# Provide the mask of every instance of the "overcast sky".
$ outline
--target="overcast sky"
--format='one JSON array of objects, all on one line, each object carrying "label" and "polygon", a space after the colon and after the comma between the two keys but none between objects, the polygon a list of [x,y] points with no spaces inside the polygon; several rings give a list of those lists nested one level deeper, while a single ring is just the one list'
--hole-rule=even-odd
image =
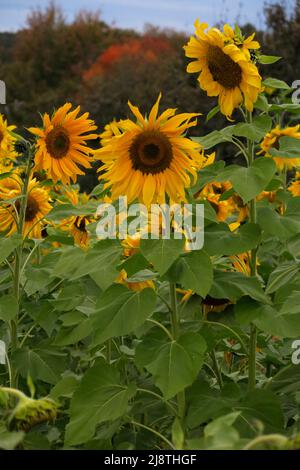
[{"label": "overcast sky", "polygon": [[[56,2],[62,7],[67,18],[71,20],[79,9],[101,10],[103,20],[109,23],[114,23],[121,27],[128,27],[142,30],[145,23],[149,23],[163,27],[170,27],[182,30],[191,30],[194,20],[198,17],[203,21],[214,23],[225,18],[234,23],[238,16],[239,23],[251,22],[260,27],[264,25],[262,11],[265,0],[216,0],[60,0]],[[7,31],[16,30],[23,26],[27,15],[33,7],[44,7],[48,4],[48,0],[0,0],[0,31]]]}]

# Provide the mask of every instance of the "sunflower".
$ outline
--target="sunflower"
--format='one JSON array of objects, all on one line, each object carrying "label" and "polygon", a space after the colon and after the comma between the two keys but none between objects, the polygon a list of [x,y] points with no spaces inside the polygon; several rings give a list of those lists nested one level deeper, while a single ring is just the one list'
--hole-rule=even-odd
[{"label": "sunflower", "polygon": [[[38,238],[42,237],[43,220],[52,208],[50,204],[50,200],[48,192],[38,184],[35,178],[31,178],[28,186],[27,205],[25,213],[25,220],[23,228],[23,237]],[[0,232],[6,232],[6,236],[10,236],[17,231],[17,227],[18,215],[20,211],[20,199],[16,199],[22,195],[22,181],[20,177],[16,172],[14,174],[2,180],[0,186],[0,198],[3,202],[16,198],[14,205],[10,201],[6,204],[2,204],[0,208]]]},{"label": "sunflower", "polygon": [[278,124],[274,129],[267,133],[260,145],[261,151],[257,154],[264,154],[265,156],[273,158],[276,164],[277,168],[281,171],[291,169],[300,166],[300,158],[290,158],[272,157],[269,152],[272,148],[279,150],[280,137],[286,136],[297,139],[300,139],[300,131],[299,133],[300,124],[292,127],[287,127],[282,130]]},{"label": "sunflower", "polygon": [[288,188],[288,190],[292,193],[294,197],[299,197],[300,195],[300,172],[297,172],[296,175],[296,179],[292,182]]},{"label": "sunflower", "polygon": [[[68,231],[73,236],[75,244],[83,248],[87,248],[89,244],[89,233],[87,227],[92,220],[92,218],[88,216],[82,215],[72,216],[68,218],[61,221],[59,225],[63,231]],[[64,192],[65,199],[70,202],[75,206],[86,204],[89,200],[89,196],[85,193],[79,193],[79,190],[76,188],[67,188]],[[59,202],[64,202],[59,200]]]},{"label": "sunflower", "polygon": [[166,192],[174,202],[185,201],[185,189],[191,185],[191,175],[196,181],[197,171],[205,159],[200,145],[185,136],[186,131],[197,123],[195,117],[200,114],[188,113],[175,115],[176,109],[168,109],[158,116],[158,110],[161,94],[147,118],[142,116],[138,108],[129,103],[128,104],[137,121],[127,120],[122,122],[120,135],[113,136],[105,146],[94,153],[104,164],[100,169],[103,173],[102,177],[107,181],[103,188],[111,188],[112,197],[113,201],[121,195],[127,195],[128,202],[138,199],[148,206],[153,202],[164,203]]},{"label": "sunflower", "polygon": [[70,181],[76,182],[78,175],[83,175],[84,173],[78,165],[84,168],[90,168],[92,159],[89,155],[92,151],[87,145],[86,141],[98,138],[98,134],[87,134],[97,129],[92,120],[88,119],[89,114],[86,113],[78,117],[80,110],[80,106],[70,112],[72,105],[67,103],[55,112],[51,118],[46,112],[43,118],[43,129],[30,127],[29,131],[37,136],[37,150],[35,156],[35,171],[45,170],[49,178],[56,182],[59,180],[64,184],[70,184]]},{"label": "sunflower", "polygon": [[195,195],[196,199],[204,199],[208,200],[216,212],[217,218],[220,221],[224,221],[234,212],[235,206],[233,202],[231,197],[225,200],[220,200],[221,196],[226,192],[232,189],[231,183],[226,181],[222,183],[216,182],[209,183],[205,185],[203,189]]},{"label": "sunflower", "polygon": [[122,123],[124,123],[124,119],[119,121],[113,120],[112,122],[105,125],[104,130],[99,136],[100,138],[101,145],[104,146],[108,143],[110,143],[111,138],[116,135],[121,135]]},{"label": "sunflower", "polygon": [[200,72],[198,80],[201,88],[207,92],[208,96],[218,96],[221,112],[228,117],[230,117],[234,109],[240,105],[243,101],[247,110],[251,111],[261,89],[261,77],[256,66],[249,59],[248,55],[243,48],[240,49],[237,45],[216,28],[212,28],[205,32],[208,27],[206,23],[200,24],[198,20],[195,23],[196,37],[191,37],[187,45],[184,47],[186,56],[195,60],[188,65],[187,72],[192,73]]},{"label": "sunflower", "polygon": [[258,41],[254,40],[255,33],[246,38],[242,34],[239,28],[236,27],[234,31],[229,24],[225,24],[223,29],[226,42],[234,43],[238,47],[242,50],[248,60],[251,60],[251,54],[253,54],[253,51],[260,49],[260,45]]},{"label": "sunflower", "polygon": [[15,152],[14,147],[16,140],[11,134],[17,126],[12,125],[8,125],[6,120],[2,114],[0,114],[0,152],[1,166],[6,165],[6,171],[8,171],[11,164],[11,160],[14,160],[17,155],[17,152]]}]

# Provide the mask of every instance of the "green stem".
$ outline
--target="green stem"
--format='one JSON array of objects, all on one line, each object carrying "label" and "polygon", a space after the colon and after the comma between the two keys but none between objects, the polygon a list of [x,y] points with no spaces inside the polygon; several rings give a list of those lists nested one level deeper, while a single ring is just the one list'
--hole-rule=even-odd
[{"label": "green stem", "polygon": [[[15,253],[14,278],[13,281],[13,292],[18,304],[18,310],[15,319],[11,321],[11,348],[12,354],[19,347],[18,340],[18,321],[21,308],[20,283],[22,264],[23,247],[23,243],[16,248]],[[17,231],[19,235],[23,236],[23,231],[25,220],[27,204],[28,192],[28,187],[30,178],[31,164],[31,160],[32,154],[30,150],[28,150],[26,170],[25,171],[25,176],[21,195],[20,204],[20,209],[19,213]],[[18,383],[18,379],[17,372],[12,368],[12,376],[11,380],[12,386],[17,388]]]},{"label": "green stem", "polygon": [[[248,357],[249,364],[248,369],[248,384],[249,390],[255,389],[256,385],[256,358],[257,336],[257,329],[255,325],[251,323],[250,328],[249,350]],[[250,272],[251,276],[257,276],[257,246],[251,250],[250,268]],[[256,198],[254,198],[250,201],[249,208],[249,218],[251,223],[257,223]],[[249,166],[251,166],[254,161],[254,144],[249,138],[247,142],[248,150],[248,156]],[[246,118],[249,123],[253,122],[252,121],[252,113],[247,110]]]},{"label": "green stem", "polygon": [[[171,312],[171,316],[172,334],[175,341],[178,337],[180,332],[180,320],[178,314],[177,302],[176,287],[176,283],[170,283],[170,296]],[[178,416],[182,419],[184,418],[186,409],[185,396],[185,392],[183,391],[177,394]]]}]

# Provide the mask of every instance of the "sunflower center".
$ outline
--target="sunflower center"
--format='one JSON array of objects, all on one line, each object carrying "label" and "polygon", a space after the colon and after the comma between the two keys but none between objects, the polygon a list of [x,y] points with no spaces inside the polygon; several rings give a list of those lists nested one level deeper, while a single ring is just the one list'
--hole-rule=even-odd
[{"label": "sunflower center", "polygon": [[49,132],[46,138],[46,145],[48,153],[50,154],[52,158],[59,159],[63,158],[68,153],[70,146],[70,139],[67,131],[61,126],[57,126]]},{"label": "sunflower center", "polygon": [[216,81],[226,89],[232,89],[240,85],[242,78],[242,71],[239,65],[235,62],[217,46],[209,46],[207,54],[207,58],[208,66],[210,72],[213,77],[214,81]]},{"label": "sunflower center", "polygon": [[172,146],[168,138],[161,132],[153,130],[154,131],[145,131],[138,135],[133,141],[129,149],[129,153],[132,163],[133,169],[138,170],[146,174],[155,174],[161,172],[170,167],[170,164],[173,158]]},{"label": "sunflower center", "polygon": [[80,218],[82,217],[77,216],[74,224],[75,224],[76,229],[77,229],[81,232],[86,232],[86,225],[85,218]]},{"label": "sunflower center", "polygon": [[[37,201],[31,196],[29,195],[27,199],[27,205],[25,213],[25,222],[29,222],[33,221],[39,211],[39,205]],[[19,214],[20,211],[20,202],[18,199],[15,204],[16,209]]]}]

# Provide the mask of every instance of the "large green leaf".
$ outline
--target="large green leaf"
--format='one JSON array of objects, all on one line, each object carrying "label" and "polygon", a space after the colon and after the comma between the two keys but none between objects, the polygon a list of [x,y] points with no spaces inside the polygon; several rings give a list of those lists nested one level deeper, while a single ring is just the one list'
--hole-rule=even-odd
[{"label": "large green leaf", "polygon": [[70,280],[75,280],[89,274],[94,280],[103,290],[111,286],[118,276],[119,272],[117,268],[120,262],[120,259],[123,249],[119,241],[115,240],[104,240],[99,242],[88,251],[80,265],[74,265],[73,271]]},{"label": "large green leaf", "polygon": [[201,250],[202,251],[193,251],[186,255],[181,257],[178,261],[179,267],[178,265],[179,272],[178,283],[182,285],[183,288],[188,289],[192,289],[196,293],[202,297],[206,297],[211,287],[213,279],[213,271],[211,261],[209,256],[205,251]]},{"label": "large green leaf", "polygon": [[259,225],[250,223],[242,225],[239,229],[234,232],[231,232],[227,224],[223,223],[213,224],[206,227],[205,232],[205,236],[204,249],[211,255],[234,255],[246,252],[257,246],[260,242],[261,238],[261,231]]},{"label": "large green leaf", "polygon": [[155,269],[162,275],[166,273],[166,272],[183,251],[185,241],[184,237],[181,239],[160,239],[156,240],[148,239],[142,239],[140,248],[143,255],[149,262],[153,264]]},{"label": "large green leaf", "polygon": [[41,380],[48,383],[53,384],[57,383],[64,368],[65,364],[63,354],[56,351],[51,351],[40,349],[32,349],[26,347],[19,349],[14,353],[13,360],[15,366],[24,379],[29,375],[33,381],[37,380]]},{"label": "large green leaf", "polygon": [[166,399],[172,398],[175,395],[193,383],[203,363],[206,349],[206,344],[202,336],[197,333],[185,333],[176,341],[168,341],[158,333],[154,331],[146,337],[143,340],[138,346],[136,351],[138,364],[145,367],[153,376],[155,384],[159,387]]},{"label": "large green leaf", "polygon": [[76,390],[71,401],[70,412],[70,421],[66,428],[65,446],[75,446],[86,442],[92,438],[96,430],[96,426],[103,422],[115,420],[125,414],[128,406],[128,402],[135,392],[135,386],[132,384],[128,386],[121,384],[119,374],[114,367],[107,364],[101,359],[92,367],[86,372],[79,386]]},{"label": "large green leaf", "polygon": [[259,301],[268,303],[269,299],[264,292],[257,278],[249,276],[236,272],[215,271],[214,276],[214,280],[212,288],[209,294],[214,298],[231,299],[229,300],[235,301],[244,296],[248,296]]},{"label": "large green leaf", "polygon": [[272,179],[276,171],[276,166],[273,160],[270,158],[261,157],[256,159],[250,167],[239,167],[234,169],[229,177],[229,179],[235,190],[241,197],[246,204],[248,202],[263,191]]},{"label": "large green leaf", "polygon": [[113,337],[125,335],[131,333],[142,324],[151,314],[155,308],[156,300],[156,295],[153,289],[149,288],[136,292],[132,291],[121,285],[113,285],[101,295],[97,303],[96,310],[93,315],[93,332],[94,330],[93,344],[97,345],[102,343],[108,339]]},{"label": "large green leaf", "polygon": [[260,141],[271,128],[272,124],[272,120],[269,116],[263,115],[265,116],[259,116],[254,119],[252,123],[239,123],[234,126],[234,130],[233,135],[241,137],[246,137],[253,141],[258,142]]},{"label": "large green leaf", "polygon": [[12,253],[15,248],[19,246],[22,242],[22,238],[19,234],[14,234],[14,235],[8,238],[0,238],[0,263],[1,263]]},{"label": "large green leaf", "polygon": [[17,315],[18,311],[18,303],[15,297],[16,296],[11,295],[7,294],[9,295],[3,295],[0,299],[0,319],[7,322],[13,319]]}]

